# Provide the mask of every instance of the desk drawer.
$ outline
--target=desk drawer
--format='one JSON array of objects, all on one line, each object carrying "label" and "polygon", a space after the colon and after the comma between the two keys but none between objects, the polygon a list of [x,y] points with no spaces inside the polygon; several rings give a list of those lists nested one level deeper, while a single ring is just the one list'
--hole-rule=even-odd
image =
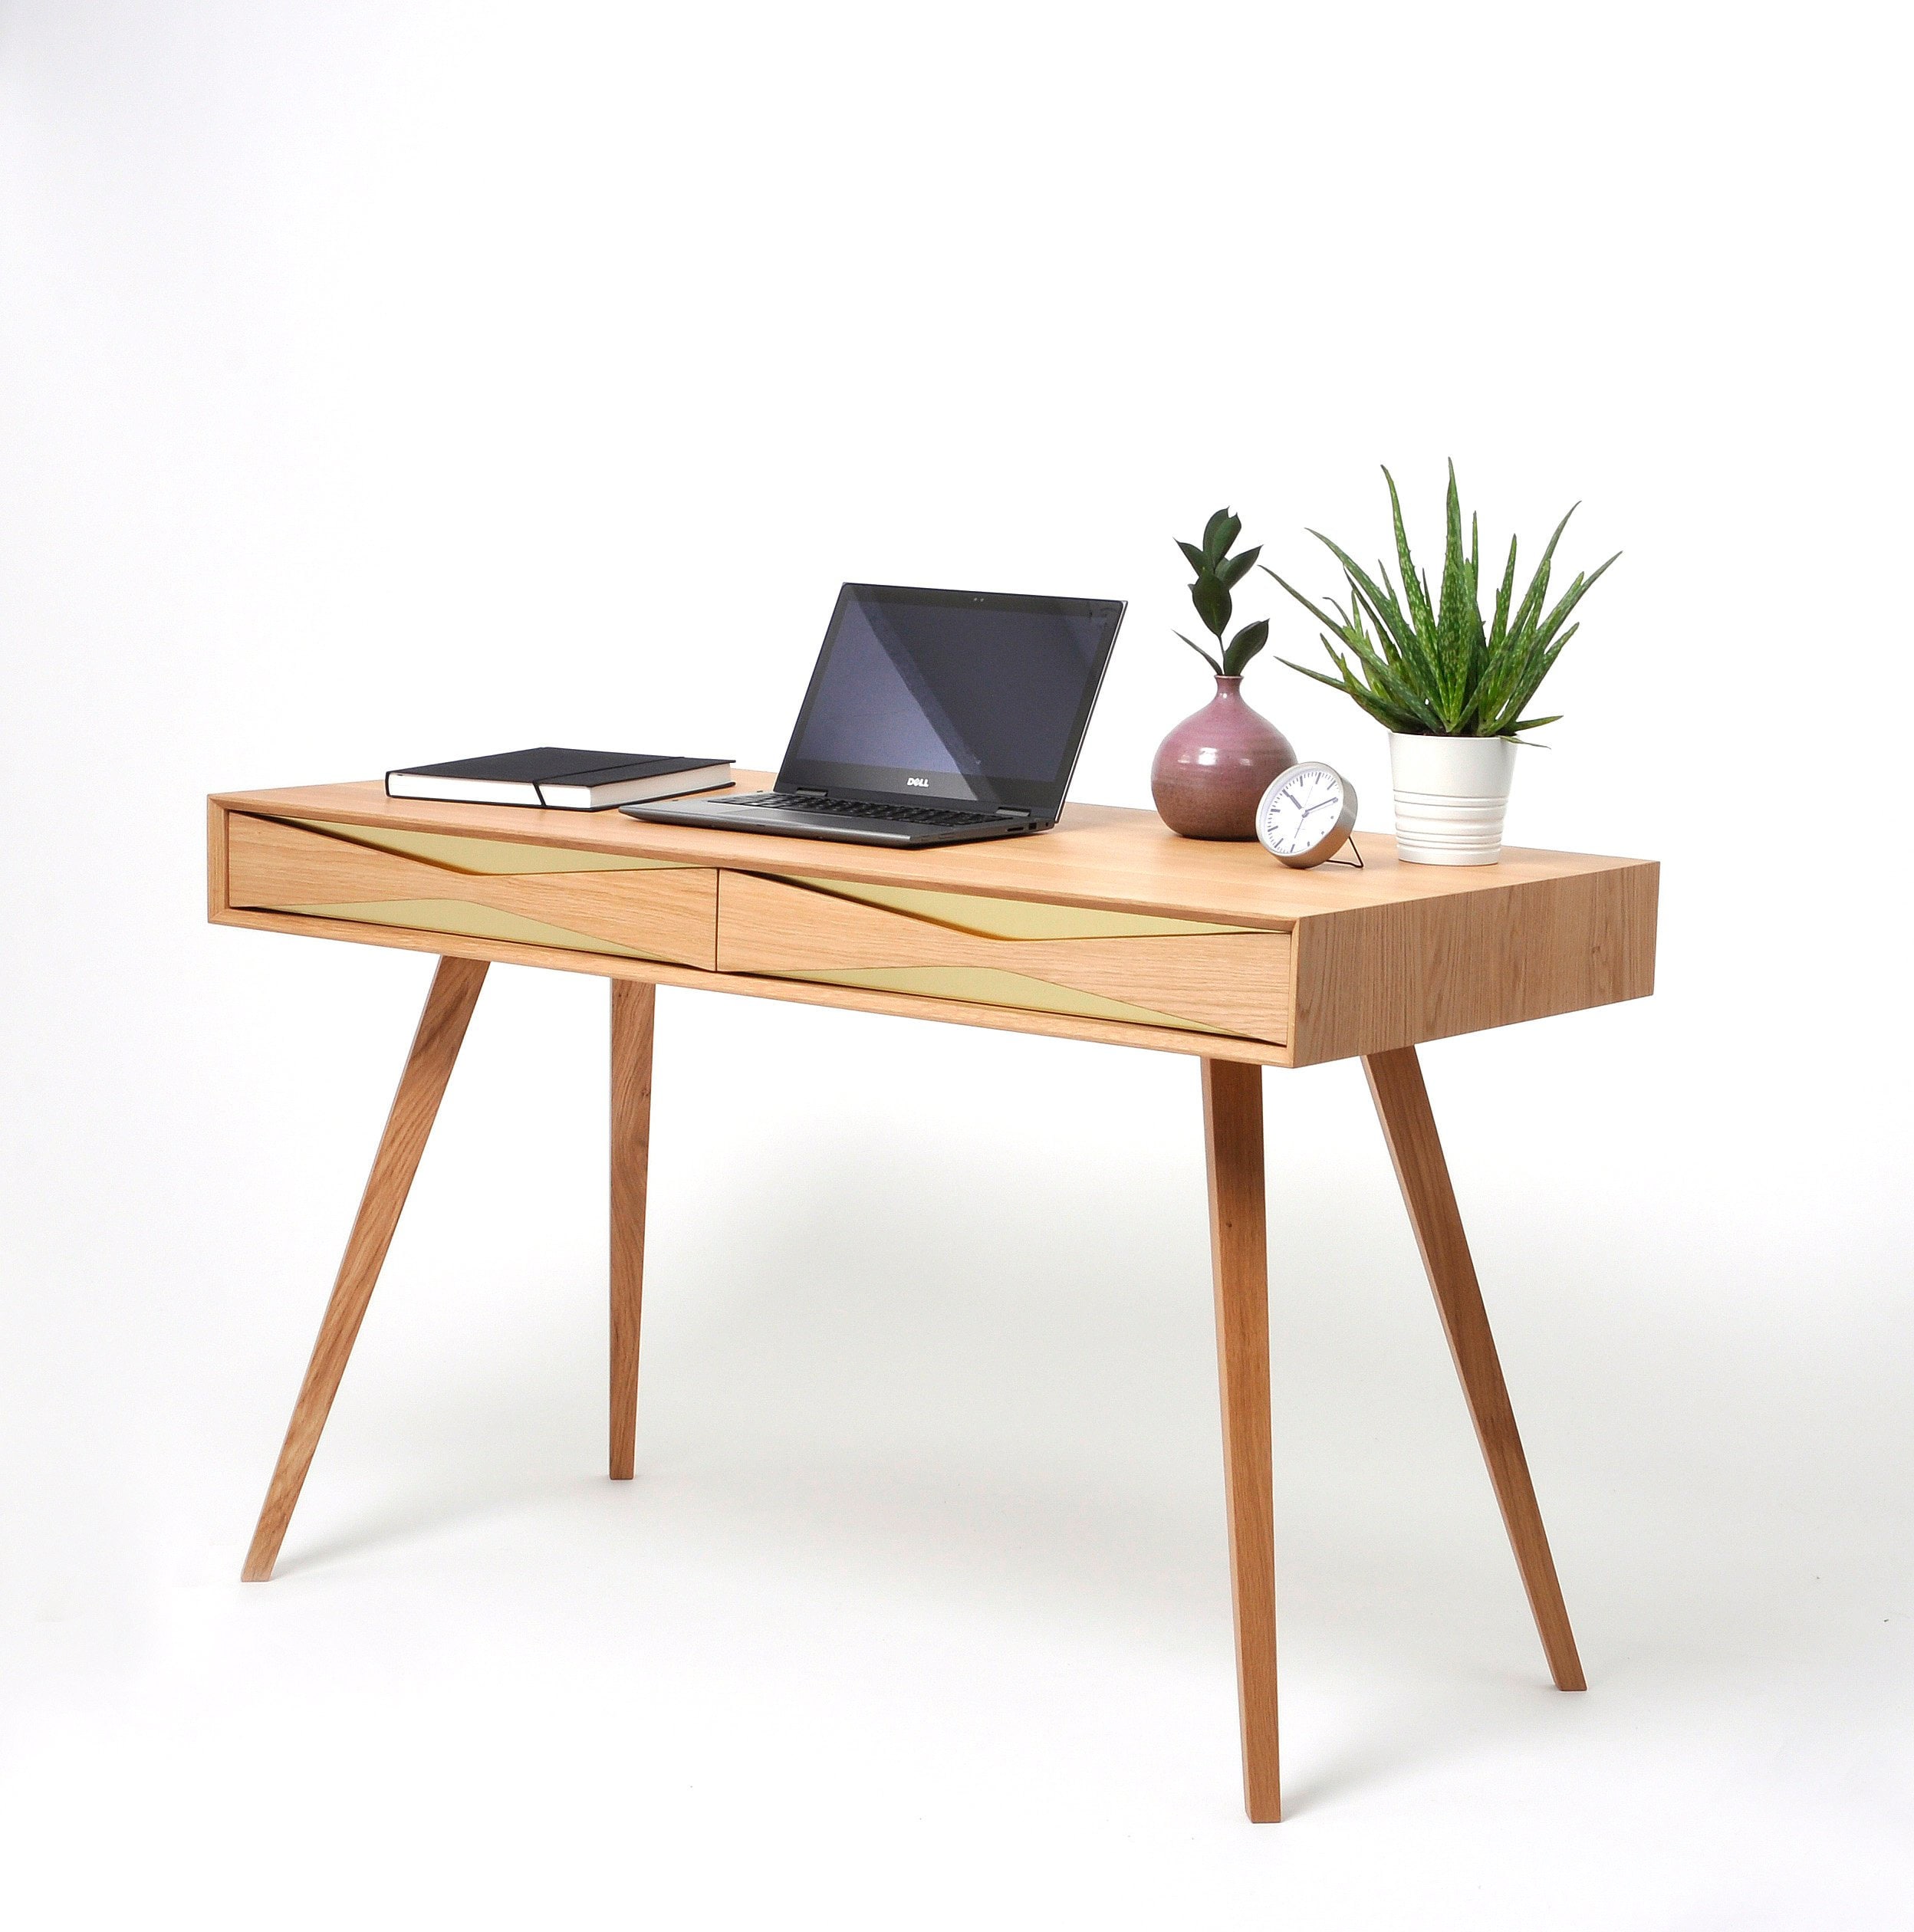
[{"label": "desk drawer", "polygon": [[1286,933],[960,894],[725,870],[720,876],[717,964],[722,972],[778,977],[1286,1043],[1289,1032],[1291,937]]},{"label": "desk drawer", "polygon": [[284,821],[233,813],[229,817],[227,903],[236,909],[268,910],[711,968],[716,956],[716,872],[708,868],[502,840],[314,820]]}]

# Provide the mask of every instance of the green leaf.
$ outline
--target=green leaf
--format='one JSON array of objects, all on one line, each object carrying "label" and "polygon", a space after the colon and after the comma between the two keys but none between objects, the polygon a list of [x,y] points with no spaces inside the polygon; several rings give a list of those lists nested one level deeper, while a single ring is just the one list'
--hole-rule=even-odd
[{"label": "green leaf", "polygon": [[1225,675],[1222,666],[1217,659],[1199,644],[1179,632],[1172,632],[1205,662],[1218,676]]},{"label": "green leaf", "polygon": [[1225,675],[1241,676],[1248,663],[1266,646],[1270,628],[1268,619],[1260,619],[1247,624],[1237,632],[1224,654]]},{"label": "green leaf", "polygon": [[1343,626],[1331,618],[1304,596],[1268,567],[1262,566],[1264,573],[1270,575],[1282,588],[1327,629],[1340,630]]},{"label": "green leaf", "polygon": [[1345,691],[1367,712],[1390,731],[1417,734],[1428,729],[1413,709],[1389,693],[1388,690],[1363,685],[1357,681],[1348,664],[1332,652],[1343,675]]},{"label": "green leaf", "polygon": [[1220,640],[1232,614],[1232,602],[1229,593],[1214,576],[1202,575],[1191,587],[1190,596],[1199,616],[1206,628]]},{"label": "green leaf", "polygon": [[1241,523],[1226,507],[1213,514],[1205,529],[1202,547],[1204,556],[1212,567],[1226,556],[1241,531]]},{"label": "green leaf", "polygon": [[1383,675],[1372,678],[1372,687],[1381,695],[1388,698],[1410,722],[1409,729],[1437,735],[1454,735],[1447,730],[1445,721],[1422,694],[1393,670],[1386,670]]},{"label": "green leaf", "polygon": [[1369,684],[1363,688],[1396,708],[1410,729],[1439,734],[1444,729],[1416,679],[1414,665],[1399,655],[1391,656],[1386,633],[1380,652],[1362,626],[1360,606],[1369,600],[1351,578],[1352,606],[1340,623],[1330,623],[1282,579],[1276,580],[1339,636],[1356,656]]},{"label": "green leaf", "polygon": [[1285,659],[1279,660],[1303,675],[1352,697],[1366,712],[1391,731],[1416,728],[1408,721],[1399,717],[1386,702],[1375,697],[1353,678],[1346,664],[1324,639],[1325,648],[1334,662],[1337,663],[1342,675],[1335,678]]},{"label": "green leaf", "polygon": [[1459,491],[1452,461],[1445,504],[1445,535],[1444,561],[1436,622],[1436,661],[1439,680],[1439,708],[1449,734],[1460,734],[1465,715],[1471,708],[1468,675],[1472,619],[1479,626],[1463,547]]},{"label": "green leaf", "polygon": [[1511,629],[1518,632],[1526,625],[1536,622],[1544,604],[1554,550],[1577,505],[1572,505],[1557,525],[1547,544],[1534,574],[1512,621]]},{"label": "green leaf", "polygon": [[1179,548],[1195,572],[1200,576],[1209,569],[1208,561],[1197,547],[1182,540],[1176,540]]},{"label": "green leaf", "polygon": [[1537,626],[1537,636],[1544,644],[1553,637],[1561,623],[1574,608],[1582,597],[1618,558],[1621,553],[1616,553],[1585,578],[1578,573],[1569,590]]},{"label": "green leaf", "polygon": [[1260,554],[1261,546],[1258,546],[1232,557],[1226,557],[1219,563],[1214,573],[1225,589],[1232,589],[1254,565]]},{"label": "green leaf", "polygon": [[1517,540],[1511,537],[1505,576],[1498,591],[1492,624],[1488,640],[1491,655],[1498,649],[1506,637],[1517,559]]},{"label": "green leaf", "polygon": [[1284,658],[1278,661],[1305,676],[1339,690],[1343,688],[1345,679],[1332,676]]},{"label": "green leaf", "polygon": [[1572,624],[1548,647],[1526,658],[1515,678],[1504,693],[1499,694],[1498,706],[1490,715],[1493,734],[1502,734],[1517,728],[1512,721],[1527,705],[1580,626]]},{"label": "green leaf", "polygon": [[1587,577],[1579,573],[1551,607],[1547,601],[1554,555],[1573,510],[1558,523],[1519,602],[1514,599],[1518,545],[1511,540],[1491,616],[1485,623],[1482,604],[1479,520],[1472,515],[1465,548],[1459,487],[1451,462],[1446,497],[1444,556],[1439,595],[1432,599],[1427,575],[1414,564],[1393,476],[1385,468],[1402,589],[1399,596],[1386,564],[1371,576],[1331,538],[1312,531],[1343,567],[1348,585],[1348,608],[1332,598],[1322,610],[1268,567],[1262,567],[1328,632],[1320,640],[1336,670],[1334,678],[1284,659],[1292,669],[1344,691],[1366,712],[1396,731],[1489,738],[1509,736],[1557,719],[1524,715],[1536,692],[1580,626],[1568,621],[1593,585],[1617,559],[1612,557]]},{"label": "green leaf", "polygon": [[1404,527],[1398,493],[1392,476],[1385,466],[1383,471],[1391,501],[1393,520],[1399,566],[1404,581],[1405,598],[1419,638],[1432,646],[1436,635],[1436,616],[1429,597],[1426,580],[1419,580]]},{"label": "green leaf", "polygon": [[1343,548],[1319,531],[1311,531],[1308,533],[1316,537],[1337,558],[1348,579],[1370,603],[1373,616],[1398,651],[1411,656],[1419,649],[1413,626],[1402,611],[1392,587],[1386,590],[1378,586]]},{"label": "green leaf", "polygon": [[1416,728],[1438,734],[1445,734],[1442,722],[1425,693],[1418,689],[1411,677],[1404,675],[1404,666],[1391,664],[1376,651],[1370,640],[1357,625],[1342,632],[1343,640],[1360,663],[1371,692],[1386,698],[1418,721]]}]

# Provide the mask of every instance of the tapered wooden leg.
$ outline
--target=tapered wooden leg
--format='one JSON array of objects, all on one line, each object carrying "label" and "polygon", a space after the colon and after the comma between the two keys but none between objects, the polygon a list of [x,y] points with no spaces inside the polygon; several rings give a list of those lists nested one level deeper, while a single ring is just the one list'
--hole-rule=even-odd
[{"label": "tapered wooden leg", "polygon": [[631,1479],[634,1468],[656,988],[650,984],[614,979],[611,981],[610,1330],[610,1475],[614,1479]]},{"label": "tapered wooden leg", "polygon": [[1204,1060],[1202,1068],[1225,1460],[1246,1810],[1254,1822],[1277,1822],[1281,1817],[1278,1707],[1261,1068],[1240,1063]]},{"label": "tapered wooden leg", "polygon": [[1554,1683],[1563,1691],[1583,1691],[1586,1684],[1416,1054],[1410,1046],[1366,1057],[1364,1066],[1399,1181]]},{"label": "tapered wooden leg", "polygon": [[486,963],[446,958],[439,961],[295,1406],[242,1572],[247,1582],[268,1580],[399,1219],[488,970]]}]

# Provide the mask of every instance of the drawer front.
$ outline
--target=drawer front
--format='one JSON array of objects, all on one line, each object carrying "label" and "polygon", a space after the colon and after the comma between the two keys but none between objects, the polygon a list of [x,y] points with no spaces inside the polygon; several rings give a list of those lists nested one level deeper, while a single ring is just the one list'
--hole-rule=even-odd
[{"label": "drawer front", "polygon": [[716,873],[711,869],[518,843],[317,821],[282,821],[233,813],[228,818],[228,903],[234,908],[281,912],[711,968],[716,960]]},{"label": "drawer front", "polygon": [[720,971],[792,978],[1286,1043],[1289,1031],[1291,938],[1289,934],[956,894],[725,871],[719,882],[718,963]]}]

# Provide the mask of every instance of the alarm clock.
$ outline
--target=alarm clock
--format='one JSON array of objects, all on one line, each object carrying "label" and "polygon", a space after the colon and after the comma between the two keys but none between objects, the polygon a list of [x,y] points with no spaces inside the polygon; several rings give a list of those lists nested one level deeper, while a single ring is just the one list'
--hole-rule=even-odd
[{"label": "alarm clock", "polygon": [[1356,819],[1358,803],[1353,787],[1331,767],[1317,761],[1294,764],[1275,779],[1261,797],[1255,816],[1255,834],[1264,847],[1285,865],[1300,869],[1314,866],[1331,857],[1347,842]]}]

